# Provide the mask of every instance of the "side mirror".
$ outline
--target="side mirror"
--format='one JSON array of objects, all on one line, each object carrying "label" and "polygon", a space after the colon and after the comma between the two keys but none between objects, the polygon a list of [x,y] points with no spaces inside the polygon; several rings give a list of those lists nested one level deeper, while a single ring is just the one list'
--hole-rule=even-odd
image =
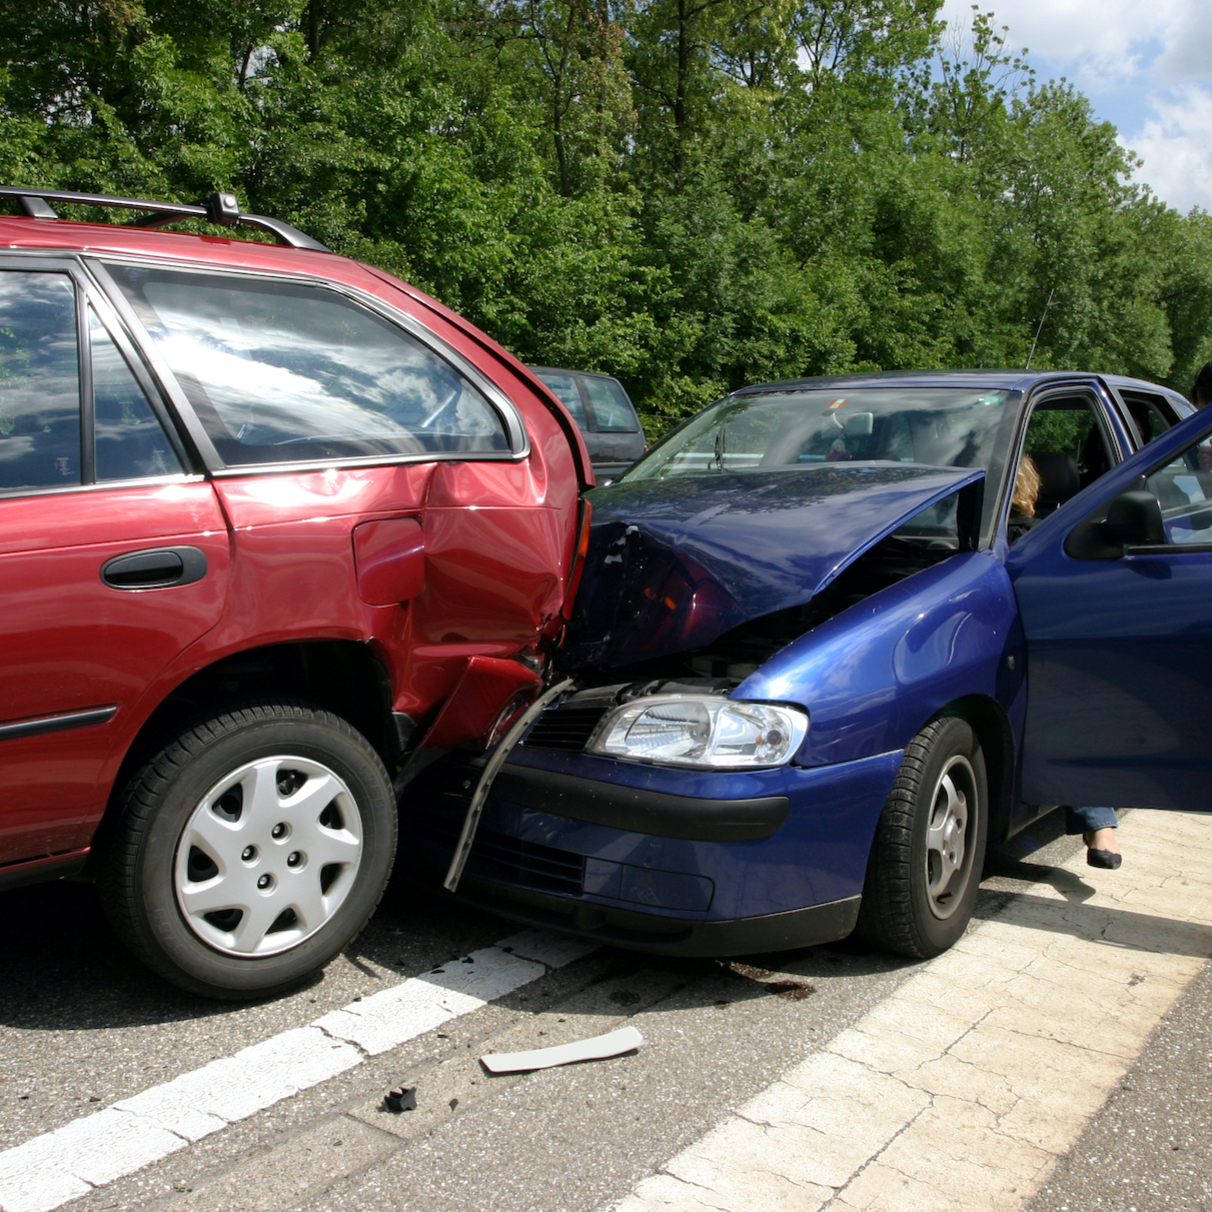
[{"label": "side mirror", "polygon": [[1144,476],[1135,480],[1135,487],[1121,492],[1103,508],[1096,511],[1074,527],[1065,541],[1064,549],[1069,556],[1076,559],[1120,559],[1126,550],[1135,547],[1163,545],[1166,541],[1161,506],[1156,496],[1145,488]]},{"label": "side mirror", "polygon": [[1105,520],[1101,524],[1102,535],[1108,543],[1123,547],[1162,545],[1166,540],[1160,503],[1154,494],[1146,490],[1131,490],[1120,493],[1110,503]]}]

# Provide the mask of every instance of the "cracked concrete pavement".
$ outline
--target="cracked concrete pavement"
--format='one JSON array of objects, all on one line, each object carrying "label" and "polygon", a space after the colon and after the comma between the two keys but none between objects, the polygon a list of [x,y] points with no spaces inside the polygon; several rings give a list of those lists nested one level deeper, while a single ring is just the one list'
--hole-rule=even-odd
[{"label": "cracked concrete pavement", "polygon": [[874,1009],[672,1158],[614,1207],[614,1212],[930,1212],[1012,1212],[1031,1200],[1139,1055],[1151,1033],[1212,955],[1212,817],[1139,811],[1125,819],[1120,835],[1128,858],[1119,872],[1091,871],[1079,850],[1054,878],[1008,900],[1001,914],[976,924],[953,950],[928,963]]}]

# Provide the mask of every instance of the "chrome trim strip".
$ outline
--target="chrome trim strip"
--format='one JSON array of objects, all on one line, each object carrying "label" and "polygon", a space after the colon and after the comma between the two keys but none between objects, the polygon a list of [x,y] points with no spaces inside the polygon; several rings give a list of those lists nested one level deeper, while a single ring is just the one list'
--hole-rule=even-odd
[{"label": "chrome trim strip", "polygon": [[271,474],[299,474],[333,470],[352,470],[357,468],[446,462],[505,463],[518,463],[525,457],[507,452],[479,453],[475,452],[455,452],[439,453],[426,452],[418,454],[399,454],[379,456],[350,456],[325,460],[256,464],[235,464],[217,469],[210,474],[213,480],[238,478],[245,479]]},{"label": "chrome trim strip", "polygon": [[0,501],[11,499],[55,494],[62,495],[171,485],[207,482],[207,477],[199,473],[173,473],[165,476],[138,478],[62,486],[56,485],[40,488],[21,488],[0,490]]},{"label": "chrome trim strip", "polygon": [[0,725],[0,741],[68,730],[105,723],[112,719],[118,709],[118,705],[111,705],[19,721]]}]

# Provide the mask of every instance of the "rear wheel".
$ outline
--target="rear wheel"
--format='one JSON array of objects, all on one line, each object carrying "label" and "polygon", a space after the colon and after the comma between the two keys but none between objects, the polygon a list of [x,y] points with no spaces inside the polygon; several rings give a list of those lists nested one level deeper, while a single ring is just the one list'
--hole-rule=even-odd
[{"label": "rear wheel", "polygon": [[972,728],[962,719],[946,717],[929,723],[907,746],[901,768],[879,819],[869,859],[857,933],[867,942],[901,954],[925,959],[942,953],[964,934],[973,913],[983,865],[987,830],[987,781],[983,756]]},{"label": "rear wheel", "polygon": [[116,820],[102,839],[97,878],[105,908],[122,939],[154,970],[190,991],[226,998],[265,996],[292,986],[323,965],[359,933],[378,903],[392,867],[397,829],[393,790],[381,760],[364,737],[342,719],[306,704],[280,700],[247,704],[215,715],[178,736],[145,766],[126,789]]}]

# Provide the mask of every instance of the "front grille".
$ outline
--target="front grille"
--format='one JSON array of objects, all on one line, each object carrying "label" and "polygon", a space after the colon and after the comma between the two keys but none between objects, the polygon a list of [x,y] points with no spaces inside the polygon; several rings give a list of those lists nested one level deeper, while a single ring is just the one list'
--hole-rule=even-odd
[{"label": "front grille", "polygon": [[471,854],[471,868],[477,873],[539,890],[578,895],[583,891],[585,857],[540,844],[524,841],[484,830],[478,835]]},{"label": "front grille", "polygon": [[[585,859],[581,855],[536,843],[519,840],[481,827],[477,832],[466,869],[470,873],[538,890],[579,896],[583,889]],[[426,813],[415,817],[413,823],[419,838],[439,845],[445,852],[453,852],[461,830],[462,820]]]},{"label": "front grille", "polygon": [[544,712],[526,736],[523,744],[528,747],[575,752],[582,752],[610,704],[581,707],[554,707]]}]

